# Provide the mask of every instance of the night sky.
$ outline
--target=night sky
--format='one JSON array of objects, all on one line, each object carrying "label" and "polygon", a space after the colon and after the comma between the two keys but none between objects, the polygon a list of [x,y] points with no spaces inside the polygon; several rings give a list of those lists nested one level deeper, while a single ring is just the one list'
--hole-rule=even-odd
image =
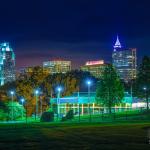
[{"label": "night sky", "polygon": [[124,47],[136,47],[138,51],[138,60],[140,61],[143,55],[150,55],[150,4],[149,0],[99,0],[2,0],[0,4],[0,41],[2,42],[6,41],[10,42],[16,54],[16,62],[17,68],[36,65],[42,65],[43,60],[49,60],[55,58],[62,58],[72,60],[74,69],[83,64],[88,60],[92,60],[103,59],[107,61],[111,61],[111,55],[116,36],[118,34],[121,42]]}]

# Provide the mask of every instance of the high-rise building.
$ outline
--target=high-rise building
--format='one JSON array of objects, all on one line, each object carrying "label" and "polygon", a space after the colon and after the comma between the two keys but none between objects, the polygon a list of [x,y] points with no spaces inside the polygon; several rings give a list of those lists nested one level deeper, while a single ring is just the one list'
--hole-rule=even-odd
[{"label": "high-rise building", "polygon": [[53,60],[44,62],[43,63],[43,68],[48,68],[49,69],[49,73],[53,74],[56,73],[67,73],[65,72],[71,71],[71,61],[62,60],[58,59]]},{"label": "high-rise building", "polygon": [[14,81],[15,79],[15,55],[12,48],[10,47],[9,43],[1,43],[0,46],[0,85],[4,85],[5,83]]},{"label": "high-rise building", "polygon": [[102,74],[104,70],[107,65],[107,64],[104,63],[104,60],[99,60],[95,61],[90,61],[86,62],[84,66],[81,66],[81,70],[83,71],[87,71],[91,73],[94,77],[99,78],[101,78]]},{"label": "high-rise building", "polygon": [[128,49],[122,48],[122,47],[118,37],[117,35],[117,38],[112,55],[112,59],[114,67],[116,68],[117,72],[120,77],[120,79],[125,80],[123,81],[128,82],[136,78],[136,71],[137,63],[136,48],[126,48]]}]

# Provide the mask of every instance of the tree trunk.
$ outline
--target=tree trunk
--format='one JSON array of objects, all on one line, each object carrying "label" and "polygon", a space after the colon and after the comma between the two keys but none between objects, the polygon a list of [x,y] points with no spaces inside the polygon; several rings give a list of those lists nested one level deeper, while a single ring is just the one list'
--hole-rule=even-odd
[{"label": "tree trunk", "polygon": [[109,114],[111,114],[112,113],[111,108],[112,104],[111,106],[111,100],[109,98],[109,107],[108,105],[109,109]]},{"label": "tree trunk", "polygon": [[111,108],[111,106],[109,106],[109,114],[111,114],[112,113]]},{"label": "tree trunk", "polygon": [[146,99],[147,107],[147,112],[149,109],[149,101],[147,93],[146,95]]}]

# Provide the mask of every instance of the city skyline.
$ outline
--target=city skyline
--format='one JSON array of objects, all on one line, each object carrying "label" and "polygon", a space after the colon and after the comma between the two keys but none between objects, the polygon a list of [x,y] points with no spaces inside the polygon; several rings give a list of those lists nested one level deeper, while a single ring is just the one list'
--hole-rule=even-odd
[{"label": "city skyline", "polygon": [[[108,54],[106,58],[104,53],[104,56],[102,53],[100,58],[99,55],[92,55],[94,56],[93,58],[91,54],[90,53],[90,57],[81,59],[81,62],[78,62],[78,58],[79,57],[75,57],[75,58],[77,61],[77,62],[73,59],[72,59],[68,56],[63,56],[49,55],[51,56],[47,55],[48,56],[44,57],[37,62],[39,63],[36,63],[32,60],[35,58],[39,59],[41,55],[38,52],[34,57],[33,55],[33,59],[30,60],[32,61],[28,61],[28,59],[25,59],[23,62],[24,63],[16,63],[16,70],[26,67],[42,66],[43,62],[46,61],[51,61],[59,59],[62,60],[71,61],[72,63],[72,69],[78,69],[88,61],[98,60],[102,59],[105,60],[106,63],[112,63],[112,59],[111,56],[114,49],[113,50],[113,46],[112,45],[112,49],[107,52],[109,52],[109,56]],[[128,48],[127,46],[125,47],[126,46],[121,46],[126,49],[127,48]],[[117,33],[116,35],[117,39],[118,37],[120,38]],[[60,55],[64,53],[63,52],[61,53],[60,54]],[[30,56],[30,54],[27,55]],[[114,41],[113,43],[115,43]],[[96,52],[95,54],[97,54]],[[22,61],[22,59],[20,60]],[[86,56],[86,53],[85,54]]]},{"label": "city skyline", "polygon": [[[116,39],[116,35],[119,34],[120,40],[124,47],[137,47],[139,62],[144,55],[150,55],[150,47],[149,43],[150,37],[150,31],[149,27],[150,23],[148,19],[150,15],[149,8],[149,2],[142,3],[135,1],[129,2],[125,0],[120,1],[118,0],[113,1],[109,0],[109,5],[105,0],[105,2],[86,0],[78,1],[80,0],[72,1],[67,0],[45,1],[44,3],[39,0],[31,1],[26,0],[21,2],[17,1],[10,2],[7,6],[7,1],[1,2],[2,7],[0,11],[1,22],[0,27],[0,39],[1,43],[5,41],[10,42],[16,54],[16,66],[17,68],[34,65],[42,65],[43,61],[53,58],[62,58],[71,60],[73,63],[73,68],[77,68],[89,60],[96,60],[103,59],[106,61],[111,61],[111,54],[113,50],[113,46]],[[8,12],[4,10],[10,10]]]}]

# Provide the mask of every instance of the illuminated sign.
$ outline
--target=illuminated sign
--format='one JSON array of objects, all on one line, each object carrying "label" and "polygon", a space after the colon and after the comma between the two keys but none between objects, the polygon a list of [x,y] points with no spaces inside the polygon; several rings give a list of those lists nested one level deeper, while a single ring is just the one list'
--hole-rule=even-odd
[{"label": "illuminated sign", "polygon": [[100,65],[104,64],[104,60],[100,60],[96,61],[90,61],[86,62],[85,66],[86,64],[86,66],[93,65]]}]

